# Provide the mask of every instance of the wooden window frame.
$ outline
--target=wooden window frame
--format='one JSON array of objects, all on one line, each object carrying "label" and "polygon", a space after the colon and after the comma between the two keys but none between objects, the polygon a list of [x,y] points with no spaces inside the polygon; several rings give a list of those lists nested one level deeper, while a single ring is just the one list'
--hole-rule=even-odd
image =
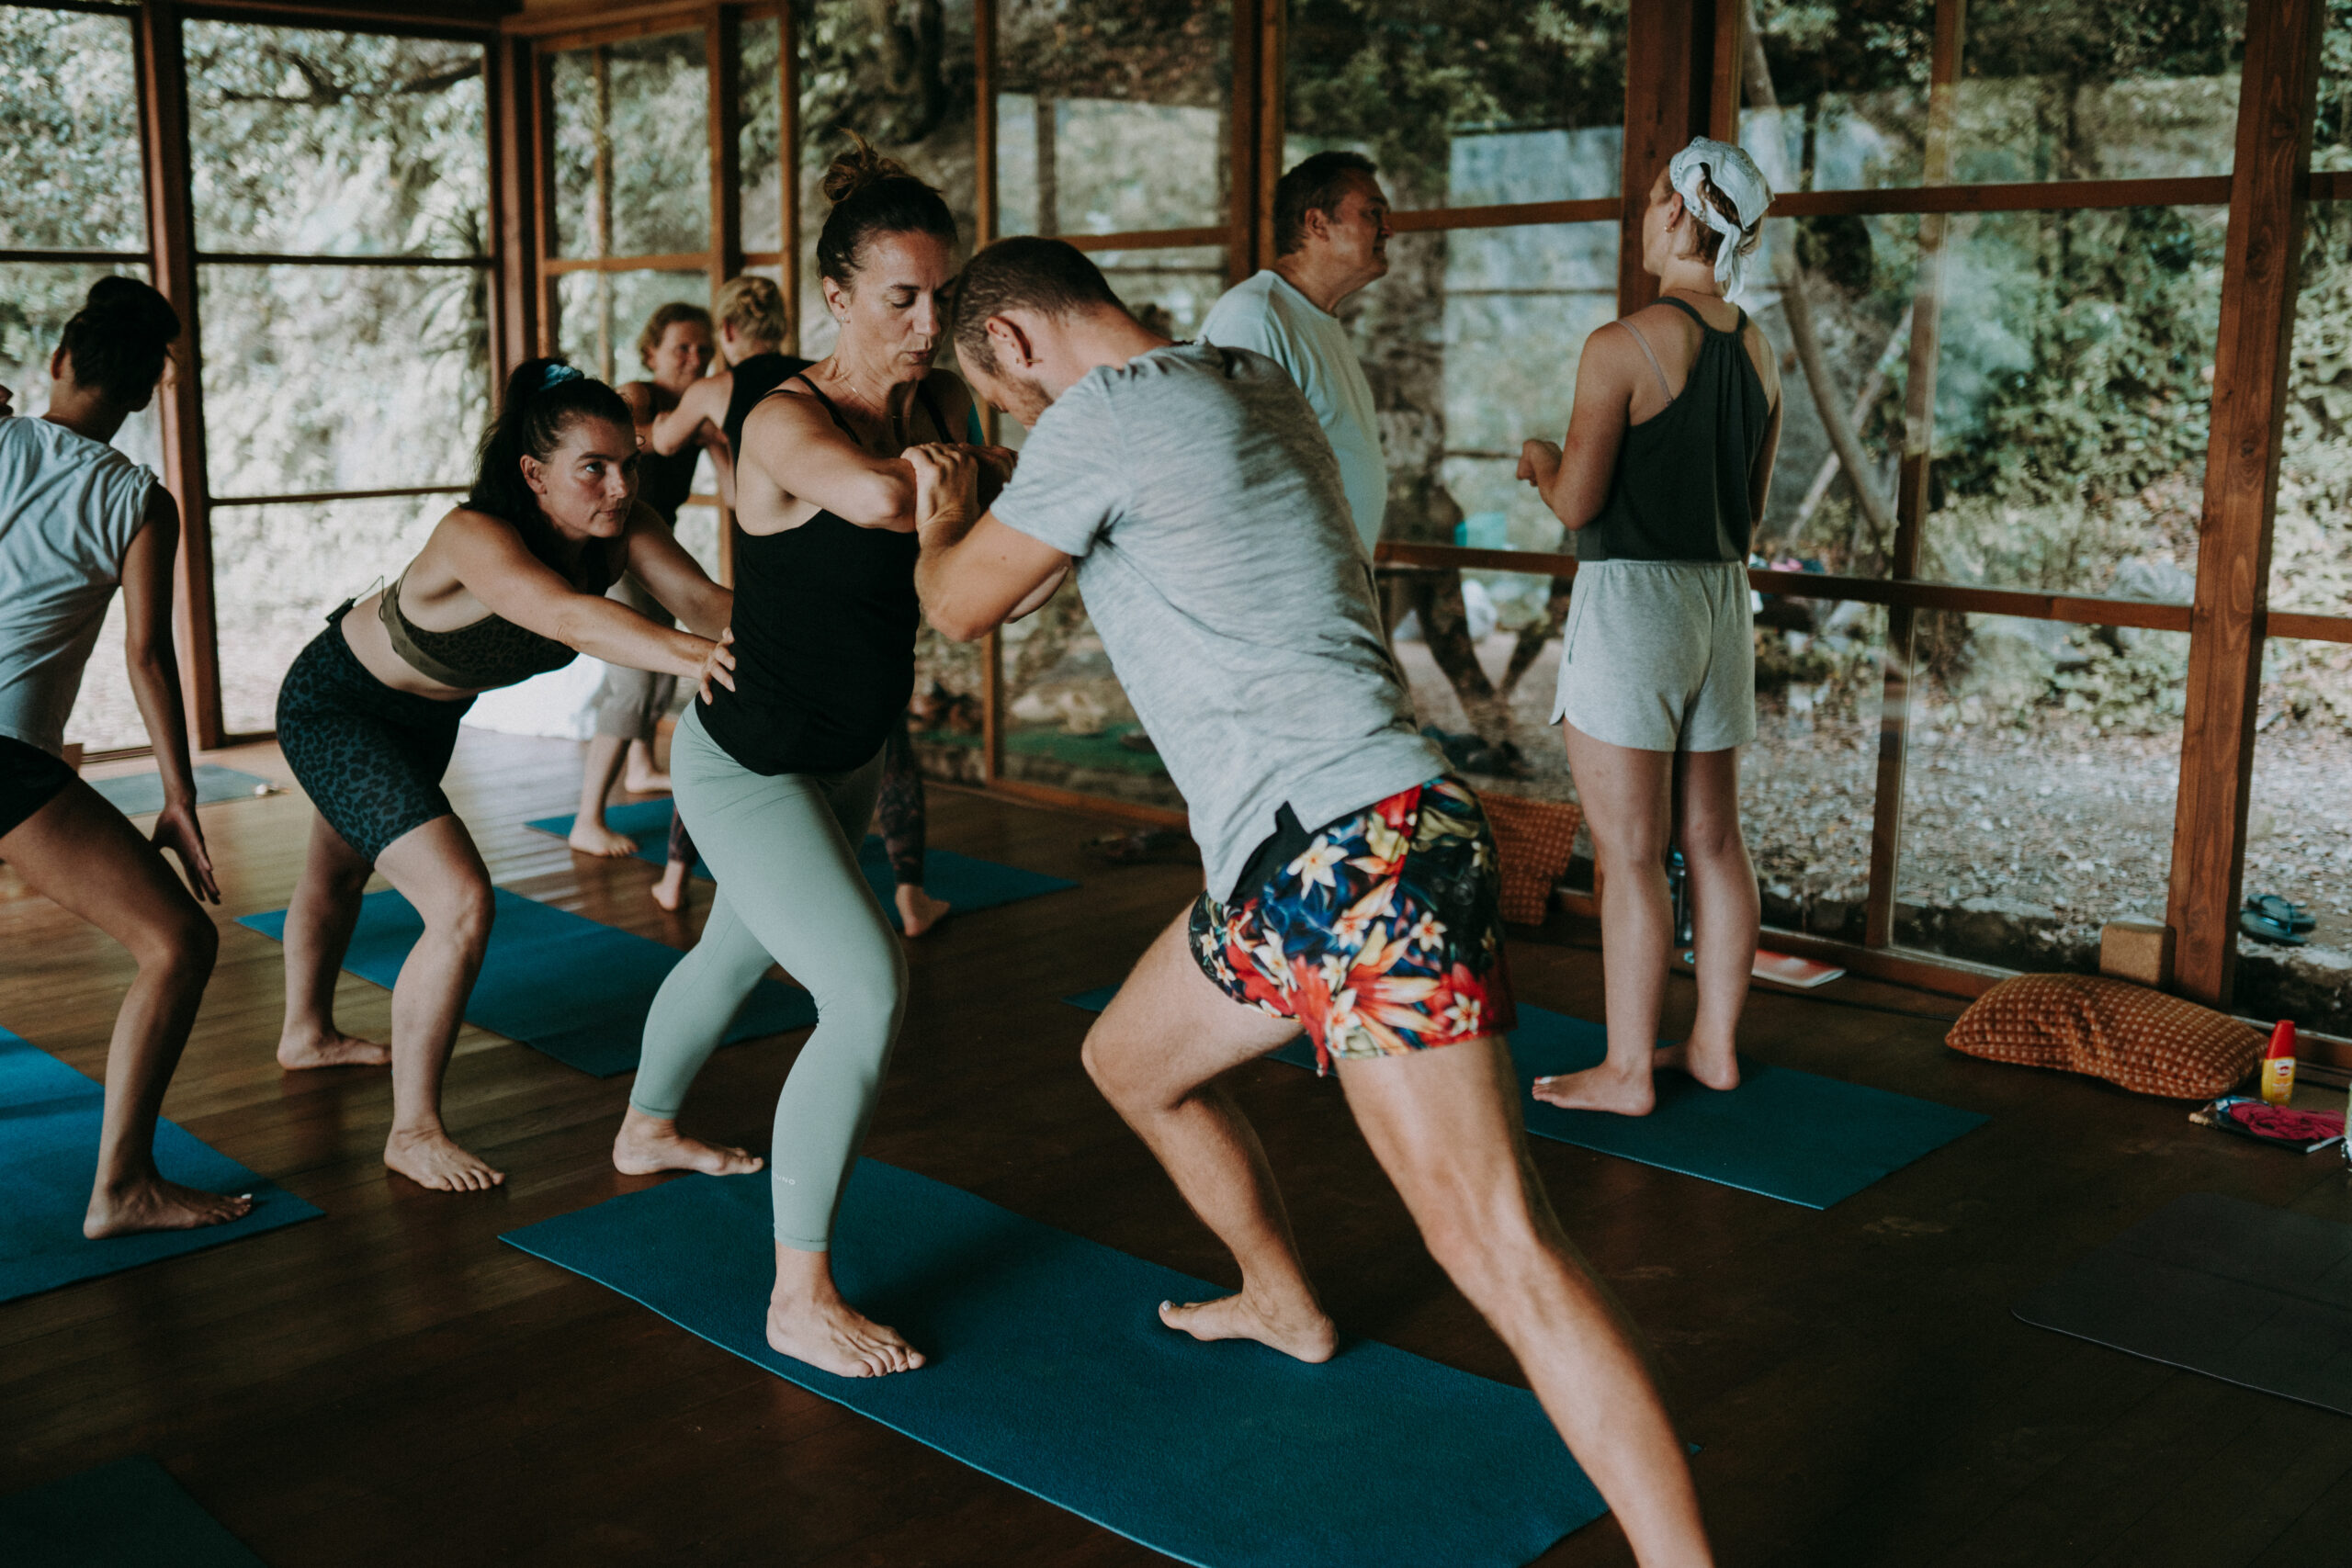
[{"label": "wooden window frame", "polygon": [[[545,12],[498,19],[427,4],[345,10],[319,0],[155,0],[138,7],[77,0],[22,0],[27,5],[130,17],[138,49],[147,251],[0,251],[0,260],[142,263],[198,338],[196,267],[217,263],[468,265],[492,269],[492,370],[499,376],[556,338],[555,281],[570,270],[706,270],[715,287],[746,266],[778,266],[797,307],[799,277],[797,25],[792,6],[684,0]],[[1884,580],[1752,570],[1751,583],[1776,595],[1883,604],[1890,611],[1868,927],[1862,945],[1775,931],[1775,943],[1826,953],[1859,969],[1971,992],[1999,973],[1893,942],[1894,869],[1899,859],[1909,626],[1920,611],[1956,611],[2186,633],[2191,660],[2167,918],[2180,934],[2179,989],[2217,1004],[2230,998],[2262,643],[2268,636],[2352,644],[2352,616],[2269,611],[2266,596],[2286,377],[2307,202],[2352,198],[2352,172],[2309,171],[2322,13],[2317,0],[2277,0],[2249,8],[2234,164],[2230,175],[1962,185],[1949,182],[1949,107],[1964,41],[1965,0],[1935,0],[1927,161],[1917,186],[1785,193],[1775,216],[1912,215],[1939,231],[1950,214],[2176,206],[2226,207],[2230,215],[2196,598],[2188,606],[1931,581],[1917,575],[1931,437],[1922,410],[1909,411],[1895,502],[1896,558]],[[479,40],[489,47],[492,254],[488,258],[206,255],[194,249],[181,21],[193,17]],[[576,258],[555,255],[547,65],[554,51],[703,28],[711,73],[712,234],[707,250],[664,256]],[[1693,132],[1736,137],[1746,51],[1743,0],[1647,0],[1628,9],[1625,165],[1618,197],[1407,210],[1393,220],[1407,233],[1614,220],[1634,234],[1655,167]],[[1272,189],[1283,158],[1285,0],[1233,0],[1230,211],[1221,225],[1066,238],[1087,251],[1224,245],[1236,280],[1270,261]],[[207,489],[199,357],[191,352],[161,399],[165,479],[183,506],[178,639],[198,745],[228,743],[221,721],[209,533],[211,506],[433,493],[449,487],[261,497],[212,497]],[[772,17],[779,27],[781,250],[745,254],[741,243],[735,42],[744,21]],[[1005,778],[1001,648],[992,636],[983,647],[983,778],[1000,794],[1152,821],[1182,821],[1182,816]],[[997,0],[975,0],[977,244],[998,236],[1000,208],[994,151]],[[1575,574],[1566,556],[1385,542],[1378,558],[1396,565]],[[1652,297],[1634,246],[1620,242],[1619,305],[1630,310]],[[1933,322],[1914,335],[1912,378],[1933,385]]]}]

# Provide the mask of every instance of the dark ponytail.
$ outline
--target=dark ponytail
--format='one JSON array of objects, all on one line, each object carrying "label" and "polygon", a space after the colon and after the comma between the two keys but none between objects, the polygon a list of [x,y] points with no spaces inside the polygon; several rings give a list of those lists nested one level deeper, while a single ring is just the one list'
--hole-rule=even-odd
[{"label": "dark ponytail", "polygon": [[959,241],[954,218],[937,189],[911,175],[900,163],[886,157],[853,130],[849,147],[836,156],[825,175],[820,188],[832,206],[819,237],[816,254],[820,275],[847,289],[863,265],[860,254],[873,236],[884,233],[927,233],[953,246]]},{"label": "dark ponytail", "polygon": [[582,419],[605,419],[633,434],[633,421],[627,403],[611,386],[582,374],[559,358],[534,358],[519,366],[508,378],[498,414],[482,442],[476,476],[465,505],[515,525],[534,555],[553,565],[557,556],[557,536],[523,474],[520,460],[526,456],[545,462],[572,425]]},{"label": "dark ponytail", "polygon": [[78,385],[96,390],[116,408],[131,412],[147,406],[160,379],[172,344],[180,336],[181,321],[175,310],[156,289],[137,279],[117,276],[98,279],[89,289],[85,305],[66,323],[60,342]]}]

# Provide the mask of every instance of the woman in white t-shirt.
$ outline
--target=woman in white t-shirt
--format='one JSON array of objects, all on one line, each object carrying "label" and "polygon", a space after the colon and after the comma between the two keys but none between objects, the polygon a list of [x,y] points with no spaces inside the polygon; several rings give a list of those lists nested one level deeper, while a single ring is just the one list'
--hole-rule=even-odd
[{"label": "woman in white t-shirt", "polygon": [[[115,276],[96,283],[50,359],[51,398],[43,417],[0,417],[0,854],[30,886],[130,948],[140,967],[119,1012],[109,1048],[97,1171],[83,1229],[89,1238],[219,1224],[246,1214],[251,1200],[196,1190],[164,1179],[153,1156],[156,1120],[216,958],[218,931],[191,892],[216,905],[220,899],[195,809],[195,790],[172,635],[177,508],[154,475],[107,444],[129,417],[150,403],[181,323],[172,307],[147,284]],[[127,671],[162,773],[165,805],[147,839],[62,761],[62,731],[117,586],[125,592]],[[164,859],[164,848],[180,857],[187,887]]]}]

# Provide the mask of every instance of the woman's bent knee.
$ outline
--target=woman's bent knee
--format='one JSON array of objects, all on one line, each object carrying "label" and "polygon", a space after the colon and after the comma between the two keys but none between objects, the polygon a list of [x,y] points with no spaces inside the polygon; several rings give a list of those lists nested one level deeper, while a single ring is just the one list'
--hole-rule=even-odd
[{"label": "woman's bent knee", "polygon": [[191,899],[182,899],[184,907],[160,912],[141,927],[128,944],[142,971],[153,971],[201,985],[209,977],[216,964],[220,942],[219,929]]}]

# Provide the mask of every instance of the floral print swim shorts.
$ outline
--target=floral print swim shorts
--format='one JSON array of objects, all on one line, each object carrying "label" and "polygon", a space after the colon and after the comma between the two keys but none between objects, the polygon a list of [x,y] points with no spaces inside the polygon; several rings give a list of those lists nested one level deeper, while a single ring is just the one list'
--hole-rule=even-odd
[{"label": "floral print swim shorts", "polygon": [[1298,1020],[1316,1044],[1319,1072],[1335,1057],[1366,1059],[1507,1032],[1516,1021],[1503,945],[1498,852],[1477,799],[1465,784],[1448,775],[1403,791],[1306,835],[1285,808],[1272,848],[1297,852],[1277,855],[1269,872],[1263,846],[1229,905],[1203,894],[1193,908],[1189,930],[1193,953],[1205,974],[1233,998],[1276,1017]]}]

